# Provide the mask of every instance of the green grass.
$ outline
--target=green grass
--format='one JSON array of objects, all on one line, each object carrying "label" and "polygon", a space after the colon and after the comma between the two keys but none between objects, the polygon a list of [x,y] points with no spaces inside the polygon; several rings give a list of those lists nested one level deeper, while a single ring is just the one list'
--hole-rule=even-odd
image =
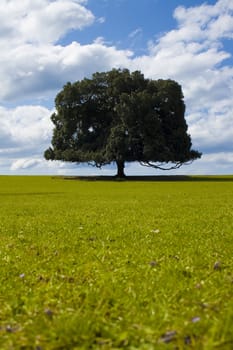
[{"label": "green grass", "polygon": [[44,177],[13,177],[1,176],[0,181],[0,350],[25,349],[43,350],[58,349],[140,349],[144,350],[163,349],[233,349],[233,177],[187,178],[182,181],[131,181],[86,181]]}]

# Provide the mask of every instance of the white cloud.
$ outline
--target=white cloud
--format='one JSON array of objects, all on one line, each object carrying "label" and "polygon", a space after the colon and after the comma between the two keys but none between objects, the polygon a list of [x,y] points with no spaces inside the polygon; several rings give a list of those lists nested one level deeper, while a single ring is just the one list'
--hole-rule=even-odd
[{"label": "white cloud", "polygon": [[36,152],[39,154],[44,151],[43,148],[50,143],[52,132],[52,124],[50,120],[51,111],[46,108],[39,106],[21,106],[13,109],[9,109],[2,107],[0,109],[0,137],[1,157],[5,155],[9,158],[9,154],[22,153],[27,151],[32,152]]},{"label": "white cloud", "polygon": [[32,168],[36,166],[42,162],[41,159],[26,159],[22,158],[13,162],[10,169],[14,171],[16,171],[20,169],[28,169]]},{"label": "white cloud", "polygon": [[[129,58],[132,54],[130,51],[118,50],[113,46],[106,46],[102,41],[98,40],[93,43],[88,45],[84,45],[74,42],[64,47],[60,45],[52,45],[50,44],[37,46],[32,44],[26,44],[11,48],[6,52],[2,53],[0,60],[0,76],[2,81],[4,81],[0,88],[0,98],[4,100],[15,100],[24,98],[46,98],[47,94],[55,91],[59,89],[69,80],[77,80],[89,75],[95,71],[100,70],[110,69],[114,66],[129,66]],[[7,60],[7,57],[13,58]]]},{"label": "white cloud", "polygon": [[136,37],[141,35],[142,33],[142,28],[138,28],[136,29],[129,34],[128,37],[132,39]]},{"label": "white cloud", "polygon": [[84,6],[86,2],[74,0],[58,0],[54,1],[46,0],[19,0],[21,1],[13,0],[1,0],[0,9],[0,32],[12,40],[17,43],[21,42],[46,43],[55,42],[61,38],[67,32],[74,29],[81,29],[94,22],[94,15]]},{"label": "white cloud", "polygon": [[97,22],[101,24],[102,24],[106,21],[105,17],[101,17],[97,19]]},{"label": "white cloud", "polygon": [[228,38],[232,38],[233,23],[232,12],[233,12],[232,1],[230,0],[218,0],[215,5],[210,5],[204,4],[200,6],[192,7],[189,8],[179,7],[175,10],[174,16],[177,20],[179,24],[179,31],[180,37],[184,40],[190,40],[190,34],[187,35],[189,29],[190,33],[194,28],[192,39],[216,40],[223,37]]}]

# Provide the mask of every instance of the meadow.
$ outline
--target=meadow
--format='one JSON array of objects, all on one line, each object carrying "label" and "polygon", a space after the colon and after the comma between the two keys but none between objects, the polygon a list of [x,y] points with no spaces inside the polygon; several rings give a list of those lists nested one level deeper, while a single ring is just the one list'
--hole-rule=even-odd
[{"label": "meadow", "polygon": [[0,350],[22,349],[26,350],[113,349],[147,350],[162,349],[233,349],[233,177],[200,178],[192,177],[179,181],[96,181],[31,176],[0,176]]}]

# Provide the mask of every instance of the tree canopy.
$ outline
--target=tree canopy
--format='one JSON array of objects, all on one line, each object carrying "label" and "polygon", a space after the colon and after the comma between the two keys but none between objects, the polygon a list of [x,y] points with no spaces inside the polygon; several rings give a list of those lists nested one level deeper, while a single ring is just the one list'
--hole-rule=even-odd
[{"label": "tree canopy", "polygon": [[201,153],[192,149],[191,137],[187,132],[187,124],[184,117],[185,111],[184,99],[181,87],[178,83],[172,80],[156,80],[146,79],[140,71],[131,72],[126,69],[114,69],[108,72],[94,73],[90,79],[85,78],[72,84],[69,81],[57,95],[55,101],[56,111],[51,117],[54,127],[51,147],[45,151],[44,155],[47,160],[59,160],[79,163],[86,162],[97,167],[101,167],[112,162],[116,163],[119,177],[124,176],[124,170],[125,162],[137,161],[142,165],[162,169],[173,169],[201,157]]}]

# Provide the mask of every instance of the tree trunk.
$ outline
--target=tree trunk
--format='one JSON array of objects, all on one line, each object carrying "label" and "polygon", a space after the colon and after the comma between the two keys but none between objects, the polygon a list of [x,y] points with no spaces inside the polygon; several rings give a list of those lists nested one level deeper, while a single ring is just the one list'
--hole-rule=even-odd
[{"label": "tree trunk", "polygon": [[117,173],[116,177],[119,178],[124,178],[125,176],[124,169],[125,165],[124,167],[124,161],[118,160],[116,161],[117,167]]}]

